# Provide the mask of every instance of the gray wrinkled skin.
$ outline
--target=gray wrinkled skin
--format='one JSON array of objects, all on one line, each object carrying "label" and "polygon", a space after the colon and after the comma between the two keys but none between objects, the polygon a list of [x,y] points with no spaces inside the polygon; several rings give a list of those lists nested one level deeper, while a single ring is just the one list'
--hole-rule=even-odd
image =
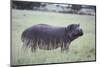
[{"label": "gray wrinkled skin", "polygon": [[23,43],[23,47],[24,45],[27,49],[27,47],[31,48],[32,52],[34,51],[35,53],[37,48],[46,50],[50,50],[55,49],[59,47],[61,47],[61,52],[65,51],[63,50],[68,50],[71,42],[80,36],[84,35],[83,34],[83,33],[82,29],[81,29],[79,24],[73,24],[69,25],[66,27],[56,27],[45,24],[39,24],[35,25],[25,30],[22,34],[21,39]]}]

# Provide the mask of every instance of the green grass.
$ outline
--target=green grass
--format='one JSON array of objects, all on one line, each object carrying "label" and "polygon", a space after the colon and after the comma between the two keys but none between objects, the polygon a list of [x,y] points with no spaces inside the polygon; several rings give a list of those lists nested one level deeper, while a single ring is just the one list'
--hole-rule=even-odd
[{"label": "green grass", "polygon": [[[95,60],[95,16],[82,15],[68,14],[57,13],[47,12],[34,11],[20,10],[12,10],[12,65],[18,65],[31,64],[35,64],[50,63],[54,63],[67,62],[84,61],[90,61]],[[66,26],[73,23],[76,24],[80,24],[84,32],[84,35],[75,40],[71,43],[70,48],[68,53],[64,52],[65,53],[61,53],[60,48],[52,50],[40,50],[38,49],[36,53],[32,53],[30,50],[30,49],[25,50],[22,48],[21,35],[24,30],[31,26],[35,24],[41,24],[39,23],[51,24],[49,25],[60,26]]]}]

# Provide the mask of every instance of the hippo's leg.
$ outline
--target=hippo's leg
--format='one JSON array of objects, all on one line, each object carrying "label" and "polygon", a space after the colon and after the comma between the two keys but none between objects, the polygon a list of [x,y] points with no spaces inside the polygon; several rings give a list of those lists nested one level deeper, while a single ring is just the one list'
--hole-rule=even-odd
[{"label": "hippo's leg", "polygon": [[37,46],[36,40],[35,40],[31,42],[31,50],[32,52],[36,52]]},{"label": "hippo's leg", "polygon": [[70,43],[68,42],[69,43],[65,42],[61,45],[61,52],[65,52],[64,51],[68,52],[69,51],[69,47]]}]

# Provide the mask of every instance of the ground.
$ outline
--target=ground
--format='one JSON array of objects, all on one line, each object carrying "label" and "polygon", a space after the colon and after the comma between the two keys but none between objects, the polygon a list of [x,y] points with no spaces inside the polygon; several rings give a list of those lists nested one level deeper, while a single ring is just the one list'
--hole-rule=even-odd
[{"label": "ground", "polygon": [[[11,45],[12,52],[11,57],[12,55],[12,65],[21,65],[32,64],[36,64],[53,63],[68,62],[83,61],[94,61],[95,59],[95,16],[84,15],[68,14],[59,13],[47,12],[38,11],[24,10],[12,10],[12,47]],[[29,50],[31,49],[24,50],[22,47],[23,44],[21,40],[21,35],[24,30],[31,26],[35,24],[41,24],[39,23],[51,24],[49,25],[60,26],[66,26],[73,23],[76,24],[80,24],[84,32],[84,35],[81,37],[80,37],[72,42],[70,46],[69,52],[65,53],[67,52],[61,53],[60,48],[52,50],[40,50],[38,49],[36,53],[33,53]]]}]

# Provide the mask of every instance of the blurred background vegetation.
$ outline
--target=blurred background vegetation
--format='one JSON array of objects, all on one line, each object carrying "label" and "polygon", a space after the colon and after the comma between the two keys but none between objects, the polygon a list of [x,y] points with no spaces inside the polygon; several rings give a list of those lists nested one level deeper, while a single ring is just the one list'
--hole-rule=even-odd
[{"label": "blurred background vegetation", "polygon": [[95,15],[96,9],[96,7],[91,5],[80,5],[76,4],[78,5],[74,4],[65,4],[57,3],[53,3],[39,2],[34,2],[20,1],[12,1],[12,8],[15,9],[28,10],[33,10],[46,11],[54,12],[65,13],[77,14],[88,15]]}]

